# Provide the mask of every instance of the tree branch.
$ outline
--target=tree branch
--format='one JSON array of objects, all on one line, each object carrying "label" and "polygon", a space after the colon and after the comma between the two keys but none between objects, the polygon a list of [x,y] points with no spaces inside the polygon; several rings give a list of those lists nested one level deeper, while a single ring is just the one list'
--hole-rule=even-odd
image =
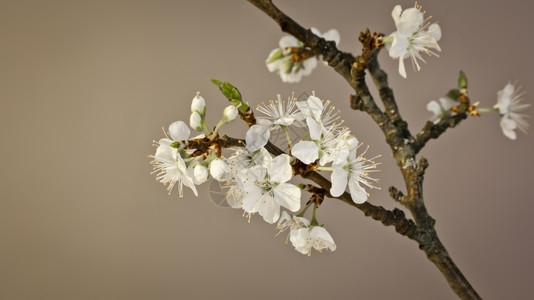
[{"label": "tree branch", "polygon": [[[338,50],[333,42],[328,42],[305,29],[273,5],[272,0],[248,0],[278,23],[283,31],[289,33],[309,47],[314,54],[322,56],[349,84],[356,93],[350,97],[351,108],[367,112],[382,130],[397,162],[406,183],[407,193],[406,197],[394,187],[390,191],[392,197],[408,208],[414,217],[415,222],[405,218],[404,213],[398,209],[391,211],[369,203],[355,204],[348,193],[341,195],[339,199],[363,211],[365,215],[380,221],[385,225],[392,225],[399,233],[418,242],[420,248],[442,273],[455,293],[463,299],[481,299],[452,260],[438,237],[434,227],[435,221],[427,212],[424,202],[422,185],[425,171],[429,162],[423,157],[416,163],[416,155],[431,138],[438,138],[448,127],[453,127],[466,117],[470,106],[466,93],[460,97],[461,105],[457,108],[455,116],[443,119],[437,124],[428,123],[414,139],[408,130],[407,124],[401,117],[391,89],[388,85],[386,73],[380,69],[377,59],[379,45],[376,42],[376,34],[371,35],[368,29],[360,34],[359,39],[363,46],[361,55],[356,57]],[[365,79],[365,68],[370,71],[385,107],[385,113],[378,108],[368,89]],[[300,174],[328,191],[332,183],[316,172],[308,172]]]}]

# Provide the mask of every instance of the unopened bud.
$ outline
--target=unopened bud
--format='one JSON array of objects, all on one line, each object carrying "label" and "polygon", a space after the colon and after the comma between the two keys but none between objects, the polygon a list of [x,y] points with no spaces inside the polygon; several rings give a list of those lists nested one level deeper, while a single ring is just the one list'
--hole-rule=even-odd
[{"label": "unopened bud", "polygon": [[202,131],[202,124],[201,122],[202,118],[200,114],[197,111],[193,111],[190,117],[190,127],[197,131]]},{"label": "unopened bud", "polygon": [[223,114],[224,121],[228,123],[234,121],[238,114],[238,112],[237,108],[233,105],[229,105],[224,109]]},{"label": "unopened bud", "polygon": [[195,181],[199,184],[200,184],[206,181],[208,176],[208,171],[206,167],[204,165],[198,164],[193,169],[193,173]]},{"label": "unopened bud", "polygon": [[228,165],[221,159],[214,159],[210,164],[210,173],[212,177],[218,181],[225,181],[230,172],[230,169]]},{"label": "unopened bud", "polygon": [[206,106],[205,100],[201,95],[200,97],[200,92],[197,92],[196,96],[193,98],[191,106],[191,112],[197,112],[201,115],[203,115],[205,114]]}]

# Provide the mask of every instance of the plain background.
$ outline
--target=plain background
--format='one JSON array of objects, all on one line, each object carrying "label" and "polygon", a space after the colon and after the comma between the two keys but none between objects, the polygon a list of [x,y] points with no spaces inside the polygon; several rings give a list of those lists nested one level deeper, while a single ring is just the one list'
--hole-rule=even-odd
[{"label": "plain background", "polygon": [[[201,188],[198,199],[188,189],[180,200],[175,192],[169,197],[163,186],[154,179],[147,155],[153,153],[152,140],[162,138],[161,128],[178,119],[188,121],[190,102],[198,89],[208,101],[208,121],[216,123],[226,102],[209,80],[210,76],[234,83],[253,107],[262,101],[315,90],[318,96],[332,100],[356,136],[371,147],[367,155],[382,154],[381,191],[371,191],[370,202],[392,209],[395,205],[386,192],[390,184],[402,189],[400,174],[380,131],[366,114],[349,110],[350,87],[330,68],[321,65],[298,84],[283,84],[277,76],[268,72],[263,62],[283,34],[272,20],[246,1],[151,1],[1,0],[0,5],[0,162],[0,299],[326,299],[455,299],[444,278],[413,242],[337,200],[327,200],[317,214],[339,245],[336,251],[303,256],[284,243],[285,235],[274,237],[276,230],[256,215],[249,224],[240,211],[217,207],[210,202],[207,185]],[[430,163],[424,183],[427,208],[436,219],[439,236],[462,271],[485,299],[523,299],[533,297],[532,284],[534,260],[532,183],[534,138],[519,132],[515,142],[502,135],[497,114],[469,118],[421,151]],[[459,70],[467,72],[471,98],[485,108],[495,105],[497,91],[516,79],[530,94],[534,89],[532,52],[533,4],[525,1],[450,1],[420,2],[443,30],[441,58],[430,57],[420,72],[413,72],[409,63],[407,80],[397,74],[397,61],[392,61],[384,50],[380,55],[380,64],[387,71],[402,113],[414,135],[430,116],[425,105],[455,87]],[[305,27],[315,26],[322,32],[335,27],[341,32],[340,49],[358,54],[357,35],[366,28],[388,34],[396,29],[390,15],[396,1],[298,1],[277,1],[278,6]],[[245,125],[238,121],[221,132],[244,136]],[[409,1],[400,3],[406,9],[414,4]]]}]

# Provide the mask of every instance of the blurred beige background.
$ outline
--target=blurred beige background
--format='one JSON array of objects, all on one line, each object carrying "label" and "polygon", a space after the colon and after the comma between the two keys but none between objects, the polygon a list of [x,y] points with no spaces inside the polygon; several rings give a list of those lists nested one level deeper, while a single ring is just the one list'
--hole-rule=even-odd
[{"label": "blurred beige background", "polygon": [[[370,202],[390,208],[395,207],[386,190],[391,184],[402,188],[400,176],[382,136],[368,116],[349,110],[350,87],[333,71],[321,65],[300,83],[288,85],[267,71],[263,61],[282,35],[277,25],[246,1],[132,1],[0,0],[0,130],[2,138],[0,180],[0,299],[355,299],[456,299],[441,275],[414,243],[337,200],[327,200],[319,211],[319,222],[325,223],[338,245],[337,251],[303,256],[284,243],[284,236],[274,237],[275,229],[256,216],[249,225],[240,211],[215,207],[208,198],[208,189],[205,185],[196,199],[188,189],[183,199],[168,194],[152,175],[147,155],[153,153],[152,140],[162,138],[161,128],[176,120],[188,120],[190,101],[198,89],[208,101],[208,120],[216,122],[226,102],[208,79],[212,77],[233,82],[253,106],[280,93],[285,96],[315,90],[320,97],[332,99],[359,140],[371,145],[369,155],[382,154],[381,191],[372,191]],[[437,229],[450,254],[480,294],[487,299],[524,299],[534,297],[531,285],[534,262],[532,181],[534,136],[519,133],[517,141],[509,141],[501,132],[496,114],[467,119],[459,128],[447,132],[440,140],[430,142],[422,154],[431,161],[425,181],[425,195],[429,211],[437,220]],[[430,116],[425,104],[455,87],[459,69],[468,74],[471,98],[487,108],[496,103],[496,92],[517,78],[531,96],[534,91],[532,21],[533,4],[525,1],[420,1],[442,28],[441,59],[430,58],[420,73],[409,72],[406,80],[397,75],[397,63],[381,52],[380,62],[388,73],[402,112],[414,134]],[[356,42],[359,31],[367,28],[387,34],[395,30],[390,14],[397,1],[298,1],[277,1],[278,6],[306,27],[314,26],[323,31],[336,27],[341,33],[340,49],[357,53],[361,46]],[[235,123],[221,131],[244,134],[244,124]],[[413,6],[413,1],[404,1],[403,7]]]}]

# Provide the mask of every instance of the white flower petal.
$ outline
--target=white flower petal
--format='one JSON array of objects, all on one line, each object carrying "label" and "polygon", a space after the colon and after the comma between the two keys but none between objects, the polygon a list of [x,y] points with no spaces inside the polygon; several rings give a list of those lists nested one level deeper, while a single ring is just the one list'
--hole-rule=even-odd
[{"label": "white flower petal", "polygon": [[342,166],[333,165],[334,170],[333,171],[331,175],[331,178],[332,186],[330,190],[330,194],[334,197],[337,197],[343,194],[346,188],[347,183],[348,179],[348,172],[342,168]]},{"label": "white flower petal", "polygon": [[399,58],[399,73],[403,78],[407,78],[407,76],[404,64],[404,58],[400,57],[402,58]]},{"label": "white flower petal", "polygon": [[299,46],[298,44],[299,42],[295,37],[287,35],[280,39],[279,44],[280,48],[284,49],[290,47],[297,47]]},{"label": "white flower petal", "polygon": [[424,17],[420,10],[414,7],[406,9],[402,12],[399,23],[397,25],[398,31],[406,36],[410,36],[413,33],[417,31],[424,20]]},{"label": "white flower petal", "polygon": [[317,121],[311,117],[308,117],[306,120],[307,125],[310,132],[310,136],[312,140],[321,140],[322,135],[323,131],[323,127]]},{"label": "white flower petal", "polygon": [[169,125],[169,133],[172,139],[175,141],[187,140],[190,134],[190,131],[187,125],[182,121],[176,121]]},{"label": "white flower petal", "polygon": [[401,5],[396,5],[393,10],[392,13],[392,17],[394,20],[396,26],[398,26],[399,21],[400,23],[400,18],[402,10]]},{"label": "white flower petal", "polygon": [[261,125],[252,125],[249,129],[246,134],[246,146],[249,151],[253,152],[257,150],[266,145],[269,139],[270,135],[269,128]]},{"label": "white flower petal", "polygon": [[293,212],[297,212],[300,208],[300,204],[301,190],[296,186],[292,184],[286,183],[282,183],[273,189],[274,195],[275,200],[282,206],[288,209]]},{"label": "white flower petal", "polygon": [[340,41],[340,36],[339,32],[335,29],[331,29],[329,30],[323,34],[322,35],[323,38],[328,41],[334,41],[336,45],[338,45]]},{"label": "white flower petal", "polygon": [[319,148],[314,142],[310,141],[300,141],[300,142],[294,145],[292,149],[291,154],[297,158],[301,161],[306,164],[310,164],[317,160],[319,153]]},{"label": "white flower petal", "polygon": [[311,116],[316,120],[320,120],[323,109],[323,102],[319,98],[312,95],[308,97],[307,101]]},{"label": "white flower petal", "polygon": [[435,41],[439,41],[440,40],[442,35],[440,26],[439,25],[439,24],[434,23],[430,25],[428,29],[429,34],[433,37]]},{"label": "white flower petal", "polygon": [[368,197],[366,192],[360,185],[357,179],[353,177],[351,177],[348,182],[350,194],[352,199],[354,203],[360,204],[366,202]]},{"label": "white flower petal", "polygon": [[273,159],[271,163],[268,167],[268,173],[270,177],[270,181],[278,183],[282,183],[286,182],[291,179],[292,175],[292,168],[289,162],[291,158],[286,154],[281,154]]}]

